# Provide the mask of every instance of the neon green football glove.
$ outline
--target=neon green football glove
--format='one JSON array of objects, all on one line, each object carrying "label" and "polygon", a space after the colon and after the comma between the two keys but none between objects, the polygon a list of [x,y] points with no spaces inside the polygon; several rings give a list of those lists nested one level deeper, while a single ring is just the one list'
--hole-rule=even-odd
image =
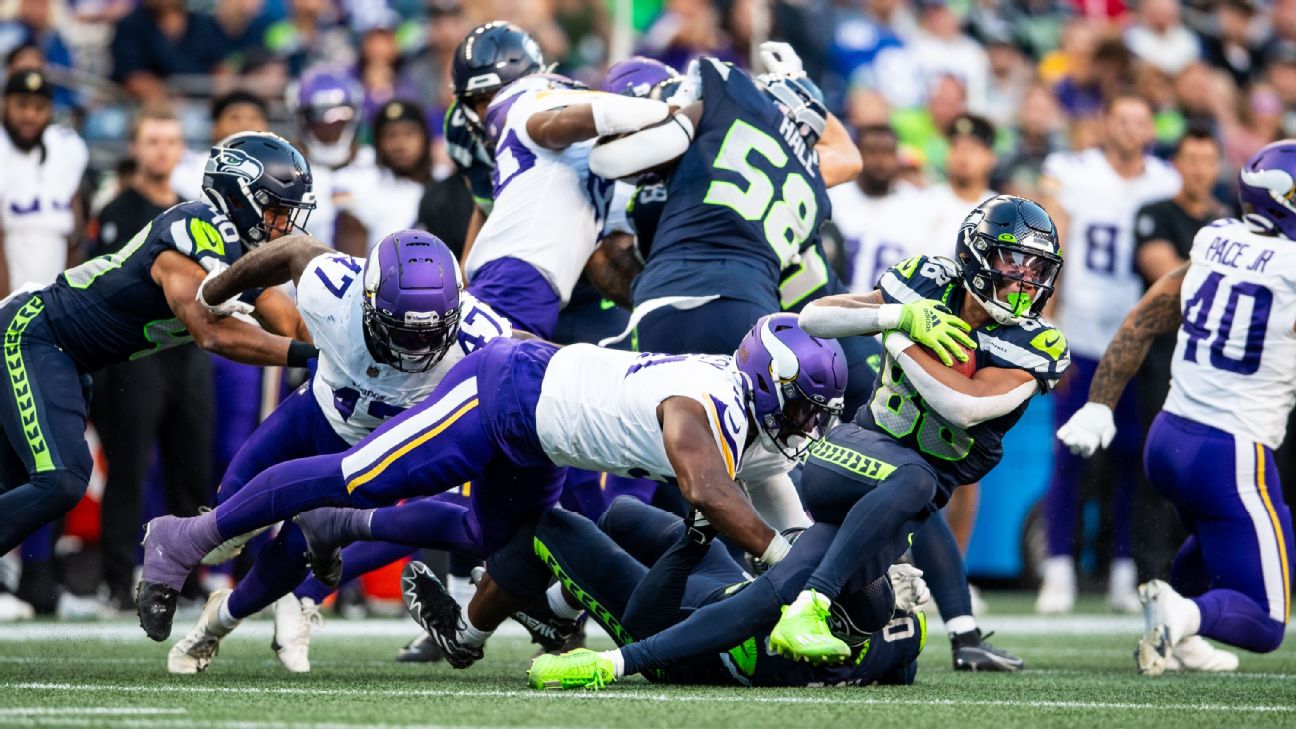
[{"label": "neon green football glove", "polygon": [[953,362],[951,355],[961,362],[968,361],[967,350],[976,349],[976,343],[966,332],[970,332],[970,326],[941,303],[932,300],[925,299],[902,305],[897,329],[905,333],[915,342],[932,349],[946,366],[952,366]]}]

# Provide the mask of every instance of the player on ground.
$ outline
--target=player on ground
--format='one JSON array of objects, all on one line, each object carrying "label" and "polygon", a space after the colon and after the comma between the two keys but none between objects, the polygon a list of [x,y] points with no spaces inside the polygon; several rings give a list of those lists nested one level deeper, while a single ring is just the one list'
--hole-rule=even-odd
[{"label": "player on ground", "polygon": [[255,294],[254,306],[234,301],[220,313],[252,310],[275,335],[235,318],[213,314],[196,298],[205,275],[237,260],[245,251],[301,227],[314,204],[309,167],[297,149],[273,134],[249,133],[230,137],[213,148],[204,179],[204,200],[178,204],[155,219],[117,253],[96,258],[61,274],[54,284],[42,289],[16,292],[4,302],[0,317],[7,332],[5,366],[12,392],[0,405],[0,421],[6,435],[4,493],[0,493],[0,554],[9,551],[31,531],[71,509],[84,493],[91,471],[91,456],[85,441],[87,374],[105,365],[191,341],[208,350],[245,363],[303,366],[316,350],[312,345],[288,337],[309,338],[289,298],[271,288]]},{"label": "player on ground", "polygon": [[[1108,101],[1104,114],[1104,148],[1052,154],[1044,161],[1042,186],[1052,199],[1044,201],[1047,209],[1057,218],[1071,264],[1065,267],[1057,308],[1057,319],[1075,353],[1073,372],[1058,389],[1054,410],[1055,424],[1060,425],[1081,407],[1099,357],[1123,319],[1143,292],[1143,284],[1134,267],[1134,217],[1141,205],[1175,195],[1181,183],[1173,167],[1145,152],[1156,136],[1148,101],[1136,95],[1118,95]],[[1074,538],[1079,515],[1081,474],[1085,471],[1083,462],[1055,443],[1053,474],[1044,502],[1049,552],[1035,610],[1045,613],[1069,613],[1075,600]],[[1117,466],[1110,499],[1113,539],[1107,603],[1115,610],[1137,611],[1137,574],[1132,558],[1131,509],[1138,478],[1133,469]],[[1116,412],[1122,435],[1112,448],[1114,464],[1137,463],[1139,423],[1136,395],[1132,389],[1121,400]]]},{"label": "player on ground", "polygon": [[[267,469],[212,512],[188,519],[166,516],[150,521],[145,538],[145,562],[137,601],[142,625],[149,636],[160,641],[169,635],[178,588],[203,555],[228,538],[322,506],[376,507],[410,497],[432,495],[472,480],[472,508],[460,526],[486,554],[503,545],[521,524],[554,505],[568,466],[662,480],[677,478],[682,493],[732,543],[772,565],[788,553],[788,541],[757,515],[736,481],[786,481],[792,458],[839,412],[846,374],[843,355],[835,342],[809,337],[789,315],[763,319],[751,335],[752,344],[735,358],[638,354],[579,344],[560,349],[548,342],[495,339],[457,364],[423,402],[392,419],[347,452],[292,461]],[[313,522],[315,532],[303,525],[317,575],[337,561],[331,546],[386,529],[411,529],[421,545],[438,537],[417,525],[387,523],[379,514],[400,521],[399,508],[356,511]],[[443,627],[453,643],[457,608]],[[499,620],[520,608],[508,606]]]},{"label": "player on ground", "polygon": [[1058,432],[1058,439],[1078,455],[1088,456],[1111,443],[1118,429],[1112,412],[1128,380],[1139,368],[1155,335],[1178,330],[1169,394],[1148,435],[1143,458],[1149,480],[1173,504],[1190,535],[1175,557],[1168,583],[1155,579],[1139,587],[1147,628],[1135,654],[1139,672],[1155,676],[1166,670],[1228,671],[1237,668],[1237,655],[1211,647],[1201,636],[1256,652],[1271,652],[1281,645],[1290,614],[1293,534],[1289,507],[1285,506],[1273,451],[1281,444],[1296,393],[1296,228],[1292,198],[1296,188],[1296,140],[1286,140],[1264,147],[1240,169],[1238,195],[1244,219],[1221,219],[1197,232],[1187,264],[1157,281],[1127,316],[1098,365],[1085,405]]},{"label": "player on ground", "polygon": [[[203,286],[207,301],[220,302],[244,290],[274,286],[289,280],[297,286],[297,305],[320,351],[318,368],[312,379],[278,406],[237,453],[219,487],[218,504],[227,501],[254,476],[281,462],[349,449],[390,418],[424,399],[456,363],[491,339],[513,335],[508,323],[463,289],[457,260],[441,240],[422,231],[404,230],[386,236],[365,260],[341,254],[306,236],[292,237],[249,254]],[[310,596],[300,600],[289,591],[298,586],[307,570],[305,538],[296,524],[286,522],[273,543],[264,547],[248,575],[233,589],[213,592],[195,628],[170,650],[167,669],[174,673],[193,673],[207,668],[220,640],[243,619],[274,603],[275,610],[274,650],[289,671],[308,672],[310,625],[317,608]],[[346,564],[353,571],[384,564],[410,550],[375,544],[353,550]],[[206,561],[214,564],[233,557],[254,534],[248,532],[225,542]]]},{"label": "player on ground", "polygon": [[[814,519],[842,525],[830,550],[771,634],[770,645],[775,651],[813,661],[842,661],[850,655],[849,647],[830,633],[825,620],[832,602],[852,577],[866,583],[878,577],[908,547],[911,536],[945,503],[955,485],[977,481],[1001,459],[1003,434],[1019,419],[1030,397],[1049,392],[1069,363],[1065,341],[1060,332],[1039,318],[1061,264],[1056,231],[1045,210],[1029,200],[999,195],[968,215],[957,246],[959,260],[914,257],[889,270],[873,294],[821,298],[802,312],[803,326],[821,335],[842,336],[886,332],[887,355],[872,402],[811,449],[802,478],[802,496]],[[971,378],[941,363],[970,357],[975,355],[977,370]],[[934,349],[936,357],[915,343]]]},{"label": "player on ground", "polygon": [[[753,581],[722,545],[713,541],[715,531],[623,496],[595,523],[560,509],[546,513],[535,528],[523,529],[495,557],[491,581],[514,594],[544,597],[553,611],[570,616],[586,608],[622,649],[601,654],[585,650],[537,659],[529,672],[533,688],[572,688],[603,685],[630,673],[643,673],[656,682],[756,686],[857,685],[912,682],[912,665],[925,639],[925,618],[907,613],[892,620],[898,601],[906,612],[921,594],[921,577],[912,580],[905,600],[898,600],[887,576],[862,589],[852,590],[837,629],[847,634],[859,661],[847,667],[813,667],[766,654],[763,648],[769,629],[777,619],[780,593],[792,599],[829,544],[837,528],[826,524],[815,525],[799,536],[787,558]],[[436,577],[416,562],[405,567],[405,595],[417,597],[437,590]],[[559,581],[546,590],[551,576]]]}]

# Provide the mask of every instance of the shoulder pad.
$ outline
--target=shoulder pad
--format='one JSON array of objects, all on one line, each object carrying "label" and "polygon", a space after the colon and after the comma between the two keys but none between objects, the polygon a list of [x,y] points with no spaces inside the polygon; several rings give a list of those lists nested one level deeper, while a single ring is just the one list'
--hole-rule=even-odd
[{"label": "shoulder pad", "polygon": [[1051,390],[1070,363],[1069,348],[1064,334],[1044,319],[1026,319],[1016,326],[999,326],[978,331],[978,343],[989,360],[986,364],[990,366],[1027,370],[1037,379],[1043,393]]},{"label": "shoulder pad", "polygon": [[196,201],[179,204],[167,211],[157,221],[160,225],[156,235],[169,247],[200,263],[204,263],[204,259],[214,258],[229,263],[241,256],[243,249],[237,230],[225,215],[205,203]]},{"label": "shoulder pad", "polygon": [[947,303],[954,290],[958,288],[959,266],[952,260],[942,257],[914,256],[903,261],[887,270],[878,283],[887,303],[909,303],[922,299],[933,299]]}]

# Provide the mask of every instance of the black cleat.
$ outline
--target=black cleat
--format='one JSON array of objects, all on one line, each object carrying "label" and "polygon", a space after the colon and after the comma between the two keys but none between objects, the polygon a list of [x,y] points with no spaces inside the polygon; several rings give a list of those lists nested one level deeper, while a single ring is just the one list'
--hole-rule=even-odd
[{"label": "black cleat", "polygon": [[411,561],[403,570],[401,583],[403,600],[410,615],[427,633],[442,652],[446,661],[456,669],[467,668],[483,657],[482,646],[466,646],[459,642],[459,631],[466,626],[461,616],[461,608],[428,566],[420,561]]},{"label": "black cleat", "polygon": [[161,583],[142,580],[137,584],[135,599],[136,609],[141,627],[152,640],[161,642],[167,640],[170,634],[179,596],[179,591]]},{"label": "black cleat", "polygon": [[444,660],[445,656],[431,636],[425,633],[416,637],[399,650],[395,657],[397,662],[432,663]]},{"label": "black cleat", "polygon": [[526,628],[533,642],[539,645],[543,653],[555,653],[564,652],[583,646],[579,645],[569,647],[569,643],[579,631],[582,644],[583,640],[583,621],[559,618],[549,606],[546,597],[542,596],[525,609],[512,614],[512,618]]},{"label": "black cleat", "polygon": [[983,640],[994,633],[988,633],[983,636],[980,629],[951,636],[951,646],[953,654],[953,668],[957,671],[973,671],[1014,672],[1024,668],[1024,660],[1004,650],[994,647]]},{"label": "black cleat", "polygon": [[307,546],[306,556],[313,575],[329,588],[335,589],[340,585],[342,574],[342,562],[340,541],[336,536],[338,518],[341,514],[349,510],[327,507],[312,510],[298,515],[293,519],[301,530]]}]

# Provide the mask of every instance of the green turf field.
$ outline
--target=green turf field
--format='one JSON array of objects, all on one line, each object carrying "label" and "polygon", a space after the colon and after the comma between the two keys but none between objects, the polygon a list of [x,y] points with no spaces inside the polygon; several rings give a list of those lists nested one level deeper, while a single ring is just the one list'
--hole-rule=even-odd
[{"label": "green turf field", "polygon": [[[175,677],[165,674],[165,645],[152,643],[127,621],[105,624],[0,626],[0,726],[261,729],[280,727],[664,727],[701,726],[713,729],[768,727],[971,727],[1108,726],[1219,727],[1234,722],[1247,727],[1296,726],[1296,635],[1275,655],[1243,655],[1240,672],[1232,675],[1179,675],[1147,680],[1134,675],[1131,656],[1138,620],[1104,615],[1091,606],[1074,618],[1049,620],[1011,613],[1029,604],[1023,597],[990,597],[994,613],[987,623],[1000,632],[993,640],[1022,654],[1029,669],[1017,675],[952,673],[944,635],[932,634],[914,687],[753,690],[655,686],[635,677],[598,692],[537,693],[527,690],[523,676],[531,650],[521,639],[502,634],[490,642],[487,659],[470,670],[393,663],[392,654],[417,629],[405,621],[332,621],[317,635],[312,652],[314,672],[302,677],[283,672],[269,649],[269,621],[251,621],[228,639],[210,671],[196,676]],[[175,639],[191,624],[188,618],[176,621]]]}]

